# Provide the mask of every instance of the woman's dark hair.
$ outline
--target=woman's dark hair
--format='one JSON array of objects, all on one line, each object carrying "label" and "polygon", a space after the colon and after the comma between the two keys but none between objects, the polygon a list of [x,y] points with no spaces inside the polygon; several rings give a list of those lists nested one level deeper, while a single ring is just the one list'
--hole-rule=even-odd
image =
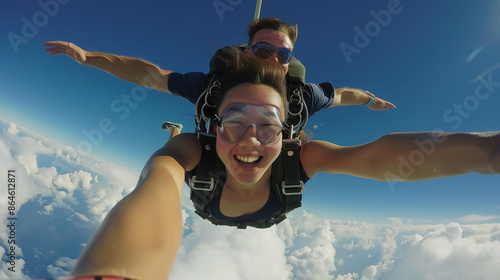
[{"label": "woman's dark hair", "polygon": [[[259,85],[265,85],[274,89],[279,93],[285,108],[287,107],[286,98],[287,86],[285,77],[286,73],[284,67],[278,62],[274,60],[264,60],[257,58],[247,56],[242,51],[236,51],[231,59],[226,60],[226,70],[222,76],[222,80],[224,95],[234,87],[244,83],[249,83]],[[224,99],[223,97],[219,105],[219,106],[223,103]]]}]

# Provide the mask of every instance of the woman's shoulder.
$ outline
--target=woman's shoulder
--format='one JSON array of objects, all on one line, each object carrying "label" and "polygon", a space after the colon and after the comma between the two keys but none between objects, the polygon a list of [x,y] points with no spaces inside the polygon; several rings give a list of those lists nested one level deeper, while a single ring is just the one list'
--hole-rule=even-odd
[{"label": "woman's shoulder", "polygon": [[340,146],[330,142],[318,140],[312,140],[306,142],[301,145],[301,155],[314,155],[324,153],[325,151],[334,150],[340,147]]},{"label": "woman's shoulder", "polygon": [[182,133],[168,140],[168,142],[158,151],[157,155],[162,156],[169,156],[175,159],[186,170],[192,170],[199,162],[201,158],[201,154],[202,150],[200,142],[194,133]]},{"label": "woman's shoulder", "polygon": [[318,173],[316,161],[317,161],[319,155],[321,154],[320,149],[321,145],[319,145],[318,141],[309,141],[301,145],[300,156],[301,163],[303,167],[304,170],[309,178],[312,178],[314,175]]},{"label": "woman's shoulder", "polygon": [[338,154],[341,151],[342,147],[332,143],[324,141],[314,140],[303,144],[302,145],[300,153],[300,157],[302,165],[307,175],[311,178],[318,173],[323,172],[326,166],[333,165],[337,162]]}]

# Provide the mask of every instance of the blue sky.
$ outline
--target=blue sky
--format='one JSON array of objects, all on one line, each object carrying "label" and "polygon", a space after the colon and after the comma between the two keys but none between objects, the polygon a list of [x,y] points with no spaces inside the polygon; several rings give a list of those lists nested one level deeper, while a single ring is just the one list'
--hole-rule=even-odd
[{"label": "blue sky", "polygon": [[[91,148],[91,154],[139,172],[149,155],[167,140],[168,134],[159,127],[164,120],[181,122],[187,132],[193,131],[193,106],[184,99],[136,86],[93,68],[79,65],[65,56],[51,56],[45,53],[43,43],[50,40],[71,41],[85,49],[143,58],[163,68],[180,72],[208,70],[209,59],[218,47],[247,42],[246,28],[254,13],[255,1],[67,1],[23,1],[3,3],[0,20],[2,62],[0,66],[0,115],[37,133],[69,146]],[[274,16],[299,25],[299,35],[294,54],[307,67],[307,82],[331,81],[335,87],[351,86],[368,90],[396,105],[396,110],[377,112],[359,106],[323,110],[310,119],[308,126],[315,138],[343,145],[354,145],[374,140],[389,132],[439,130],[458,132],[499,130],[498,122],[499,86],[494,83],[500,80],[500,38],[499,1],[369,1],[310,1],[294,1],[263,1],[261,17]],[[470,175],[424,182],[391,184],[339,175],[319,175],[308,183],[303,207],[319,216],[380,222],[389,217],[399,217],[423,223],[452,221],[468,215],[497,216],[492,221],[500,222],[499,176]],[[356,48],[356,53],[345,55],[340,45]],[[112,125],[106,133],[98,126],[104,121]],[[96,135],[98,129],[103,138],[90,139],[86,135]],[[226,10],[217,12],[215,6],[225,4]],[[361,30],[365,37],[363,41],[357,30]],[[133,101],[126,104],[127,95]]]}]

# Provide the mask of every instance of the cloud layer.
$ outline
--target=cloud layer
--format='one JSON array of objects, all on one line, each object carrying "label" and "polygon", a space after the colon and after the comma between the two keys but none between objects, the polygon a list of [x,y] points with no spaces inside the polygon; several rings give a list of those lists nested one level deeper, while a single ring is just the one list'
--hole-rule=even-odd
[{"label": "cloud layer", "polygon": [[[400,219],[390,219],[387,224],[380,225],[364,222],[315,217],[303,209],[296,210],[280,225],[266,230],[252,229],[240,230],[232,228],[214,226],[194,215],[186,188],[182,198],[184,225],[184,239],[170,279],[243,279],[298,279],[374,280],[411,279],[496,279],[500,273],[500,224],[486,224],[491,218],[471,214],[451,223],[431,225],[415,225]],[[62,145],[4,119],[0,119],[0,164],[1,180],[6,180],[5,170],[16,169],[18,186],[16,199],[18,220],[24,225],[17,228],[16,273],[8,270],[7,254],[9,235],[8,231],[0,231],[0,252],[3,256],[0,266],[0,279],[56,278],[67,275],[73,266],[82,248],[110,209],[134,188],[138,174],[108,162],[78,154],[73,148]],[[7,194],[0,191],[0,216],[6,229],[7,214],[6,210]]]}]

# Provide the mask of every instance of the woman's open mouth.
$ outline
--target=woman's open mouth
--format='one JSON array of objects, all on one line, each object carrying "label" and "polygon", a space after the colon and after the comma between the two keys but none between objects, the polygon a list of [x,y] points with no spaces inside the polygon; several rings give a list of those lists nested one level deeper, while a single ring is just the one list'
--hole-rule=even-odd
[{"label": "woman's open mouth", "polygon": [[261,156],[245,156],[235,155],[234,158],[241,164],[245,166],[254,166],[258,164],[263,157]]}]

